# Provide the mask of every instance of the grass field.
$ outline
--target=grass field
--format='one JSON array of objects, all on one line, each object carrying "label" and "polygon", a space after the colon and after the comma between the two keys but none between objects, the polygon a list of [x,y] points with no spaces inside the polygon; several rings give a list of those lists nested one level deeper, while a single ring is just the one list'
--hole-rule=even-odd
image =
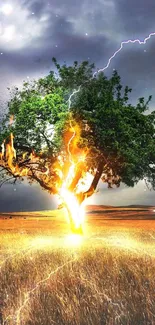
[{"label": "grass field", "polygon": [[0,305],[1,319],[0,324],[13,325],[50,325],[54,324],[63,325],[146,325],[155,324],[155,212],[151,209],[107,209],[92,207],[87,211],[83,236],[71,235],[64,211],[38,212],[18,214],[2,214],[0,220]]}]

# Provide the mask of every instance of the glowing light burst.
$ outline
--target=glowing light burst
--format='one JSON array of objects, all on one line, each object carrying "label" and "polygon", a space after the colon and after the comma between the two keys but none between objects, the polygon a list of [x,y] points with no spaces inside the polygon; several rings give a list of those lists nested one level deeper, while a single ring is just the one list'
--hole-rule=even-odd
[{"label": "glowing light burst", "polygon": [[66,238],[65,242],[66,246],[72,247],[76,247],[76,248],[81,246],[81,245],[83,241],[83,236],[76,234],[70,234],[72,235],[68,235]]},{"label": "glowing light burst", "polygon": [[25,307],[26,305],[29,301],[31,297],[31,293],[32,295],[40,286],[40,285],[45,283],[50,279],[52,275],[54,275],[59,272],[58,271],[62,269],[66,266],[76,261],[77,260],[77,256],[74,257],[74,258],[57,267],[56,269],[51,271],[48,275],[48,276],[41,280],[37,282],[33,289],[29,290],[25,295],[25,298],[23,303],[22,304],[15,313],[14,315],[9,315],[5,320],[5,322],[10,319],[14,319],[16,321],[16,325],[21,325],[21,313]]},{"label": "glowing light burst", "polygon": [[65,187],[61,189],[61,194],[67,205],[71,214],[74,224],[75,228],[77,229],[83,224],[84,220],[84,209],[82,203],[80,206],[73,192],[68,191]]},{"label": "glowing light burst", "polygon": [[53,237],[49,237],[49,238],[46,236],[38,236],[40,237],[36,237],[32,240],[34,241],[32,241],[34,246],[38,247],[38,249],[42,249],[46,247],[46,250],[49,246],[51,249],[51,245],[55,243],[54,242]]},{"label": "glowing light burst", "polygon": [[[142,41],[139,39],[132,40],[130,39],[126,41],[122,41],[119,49],[115,51],[113,55],[110,57],[106,66],[102,68],[95,72],[94,73],[92,78],[90,79],[93,79],[97,73],[105,71],[108,67],[109,67],[111,62],[115,57],[123,48],[124,45],[126,44],[133,43],[131,44],[138,43],[141,45],[145,45],[148,40],[153,36],[155,36],[155,32],[153,32],[148,35],[150,36],[148,36],[143,40]],[[70,96],[68,101],[69,103],[69,110],[71,106],[71,100],[74,95],[80,91],[82,85],[80,85],[78,89],[73,91],[73,92]],[[87,82],[86,80],[85,84]]]}]

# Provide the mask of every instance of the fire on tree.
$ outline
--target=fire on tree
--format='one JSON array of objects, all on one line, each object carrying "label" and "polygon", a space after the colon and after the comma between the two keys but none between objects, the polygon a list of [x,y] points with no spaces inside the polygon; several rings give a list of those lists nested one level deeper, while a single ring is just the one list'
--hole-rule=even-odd
[{"label": "fire on tree", "polygon": [[[8,112],[3,121],[0,136],[2,150],[0,154],[0,166],[2,178],[1,185],[7,181],[27,178],[29,182],[36,181],[44,189],[59,196],[63,204],[67,209],[71,224],[75,231],[79,231],[83,222],[83,202],[95,192],[100,180],[106,183],[111,189],[114,185],[118,188],[121,182],[131,187],[140,180],[145,178],[155,188],[155,139],[154,128],[155,116],[154,112],[145,114],[151,95],[146,103],[141,97],[135,107],[128,103],[128,94],[132,90],[125,86],[124,93],[116,70],[109,81],[101,72],[97,78],[92,78],[94,66],[85,61],[79,65],[76,61],[72,67],[61,66],[53,59],[59,74],[59,78],[56,77],[53,71],[46,77],[31,83],[24,83],[21,91],[16,89],[8,105]],[[68,101],[70,94],[82,84],[80,91],[73,96],[70,110],[68,110]]]}]

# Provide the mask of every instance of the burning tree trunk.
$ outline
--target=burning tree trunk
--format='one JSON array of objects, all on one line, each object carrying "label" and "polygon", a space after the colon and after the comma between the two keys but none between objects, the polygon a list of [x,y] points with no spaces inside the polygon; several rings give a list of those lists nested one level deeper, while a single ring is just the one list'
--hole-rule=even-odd
[{"label": "burning tree trunk", "polygon": [[2,146],[2,152],[0,155],[0,166],[6,170],[8,174],[9,174],[16,179],[25,176],[31,181],[36,181],[43,188],[53,194],[59,194],[68,213],[72,231],[75,233],[81,233],[82,229],[84,214],[83,202],[87,198],[94,194],[105,167],[103,156],[99,161],[94,177],[88,190],[86,191],[82,190],[81,185],[81,181],[86,173],[89,173],[86,162],[87,158],[88,150],[85,150],[77,148],[72,143],[73,149],[68,146],[69,158],[63,157],[63,153],[59,156],[53,159],[41,153],[37,155],[33,151],[29,151],[19,154],[20,150],[17,155],[14,146],[13,135],[11,134],[9,142],[4,142]]},{"label": "burning tree trunk", "polygon": [[84,192],[76,193],[76,188],[80,179],[81,179],[83,170],[82,167],[84,168],[84,163],[79,164],[79,165],[73,178],[70,184],[71,185],[64,184],[64,185],[61,190],[61,196],[63,197],[70,221],[72,230],[75,233],[82,233],[83,218],[84,214],[83,204],[84,200],[94,194],[95,191],[99,181],[103,172],[104,164],[103,165],[103,160],[101,160],[98,165],[95,175],[91,184],[88,190]]}]

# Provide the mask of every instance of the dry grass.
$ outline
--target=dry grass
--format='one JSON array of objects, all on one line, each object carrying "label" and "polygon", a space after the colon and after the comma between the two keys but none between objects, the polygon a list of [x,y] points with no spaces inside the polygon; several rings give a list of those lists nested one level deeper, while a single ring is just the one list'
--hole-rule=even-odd
[{"label": "dry grass", "polygon": [[[0,267],[0,306],[3,317],[3,324],[8,325],[50,325],[54,324],[61,325],[155,325],[155,255],[151,254],[153,250],[155,237],[154,232],[148,233],[148,231],[138,229],[138,234],[135,235],[134,239],[127,240],[128,233],[124,233],[124,243],[119,234],[115,243],[111,239],[116,237],[116,233],[102,233],[102,237],[97,237],[87,238],[77,245],[72,245],[64,241],[64,238],[58,239],[50,235],[32,233],[27,231],[23,234],[13,231],[2,231],[0,238],[0,252],[1,258]],[[142,245],[139,250],[136,245],[138,237]],[[109,238],[106,242],[105,238]]]}]

